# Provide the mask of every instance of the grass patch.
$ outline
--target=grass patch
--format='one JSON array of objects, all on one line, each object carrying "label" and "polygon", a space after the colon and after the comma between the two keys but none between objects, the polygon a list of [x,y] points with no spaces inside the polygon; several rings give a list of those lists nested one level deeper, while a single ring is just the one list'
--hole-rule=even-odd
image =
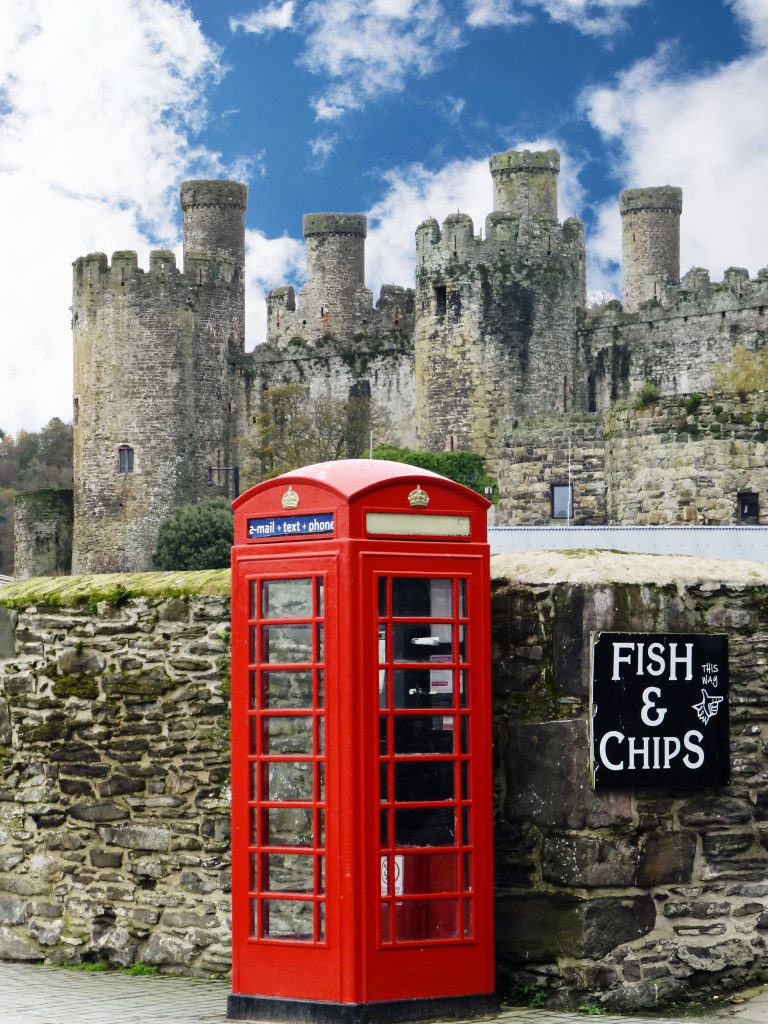
[{"label": "grass patch", "polygon": [[134,597],[165,598],[190,596],[230,596],[230,569],[181,572],[162,572],[95,574],[55,577],[37,577],[0,586],[0,606],[22,608],[38,604],[57,606],[94,605],[103,600],[118,606]]}]

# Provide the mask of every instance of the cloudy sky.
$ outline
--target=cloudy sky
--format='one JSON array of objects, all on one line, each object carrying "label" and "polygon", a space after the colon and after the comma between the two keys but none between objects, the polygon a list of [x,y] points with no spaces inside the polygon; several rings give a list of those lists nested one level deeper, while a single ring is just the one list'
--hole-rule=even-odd
[{"label": "cloudy sky", "polygon": [[0,429],[37,429],[54,415],[71,418],[71,261],[83,253],[134,248],[146,268],[151,247],[179,247],[178,183],[189,177],[234,177],[249,184],[248,348],[264,339],[263,296],[270,287],[302,278],[301,216],[308,211],[368,212],[367,278],[376,293],[381,283],[413,284],[413,229],[426,216],[468,211],[479,230],[492,202],[487,156],[509,148],[557,146],[564,157],[560,181],[560,217],[576,213],[587,223],[591,290],[616,291],[620,228],[615,197],[625,187],[673,183],[684,188],[682,267],[707,266],[716,279],[730,265],[746,266],[753,276],[768,260],[768,0],[187,0],[1,0],[0,16]]}]

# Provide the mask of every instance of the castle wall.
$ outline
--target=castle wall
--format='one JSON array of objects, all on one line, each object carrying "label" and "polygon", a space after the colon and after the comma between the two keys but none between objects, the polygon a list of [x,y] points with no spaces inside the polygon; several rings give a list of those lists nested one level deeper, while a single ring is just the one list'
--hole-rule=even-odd
[{"label": "castle wall", "polygon": [[768,392],[753,392],[743,398],[735,395],[709,394],[701,398],[667,397],[642,409],[620,407],[609,410],[605,416],[605,474],[608,496],[608,522],[618,525],[698,524],[733,524],[737,522],[737,494],[750,491],[760,496],[760,524],[768,523]]},{"label": "castle wall", "polygon": [[380,343],[364,338],[348,350],[331,343],[311,347],[297,341],[286,350],[270,344],[259,346],[251,353],[233,363],[234,392],[238,395],[234,413],[233,433],[238,439],[238,458],[245,469],[244,479],[256,482],[253,456],[248,453],[257,442],[257,427],[263,407],[262,396],[266,390],[290,384],[306,388],[310,402],[321,402],[329,397],[341,403],[353,396],[365,397],[370,393],[371,417],[359,451],[368,451],[370,428],[374,431],[373,444],[392,443],[412,448],[416,442],[413,412],[415,397],[413,355],[409,337],[405,334],[383,339]]},{"label": "castle wall", "polygon": [[[535,984],[555,1001],[591,1002],[619,1010],[653,1008],[672,1000],[743,988],[765,971],[766,798],[768,579],[763,571],[667,557],[603,555],[601,560],[583,556],[551,556],[502,556],[493,560],[492,641],[498,979],[502,995],[515,984]],[[98,592],[98,581],[78,580],[80,604],[62,604],[58,581],[24,597],[20,587],[0,595],[0,958],[61,963],[104,961],[119,965],[141,962],[191,974],[227,970],[229,965],[228,776],[228,600],[198,593],[183,597],[138,596],[135,580]],[[594,794],[589,783],[589,633],[599,630],[727,632],[730,647],[732,783],[726,790],[648,790]],[[229,578],[224,572],[207,574],[217,588]]]},{"label": "castle wall", "polygon": [[730,525],[738,523],[738,495],[745,492],[758,494],[761,524],[768,521],[768,392],[754,392],[744,396],[715,393],[663,397],[640,409],[634,402],[611,407],[604,414],[533,419],[521,422],[504,436],[499,458],[500,522],[506,525],[547,525],[551,520],[551,486],[568,484],[568,446],[571,442],[571,481],[573,489],[573,525],[651,526],[656,525]]},{"label": "castle wall", "polygon": [[416,418],[420,446],[430,450],[461,449],[482,453],[493,470],[497,464],[499,436],[512,418],[578,411],[585,407],[586,395],[575,342],[576,312],[583,305],[584,281],[583,226],[575,218],[562,225],[532,218],[523,226],[512,214],[495,213],[488,216],[485,241],[475,239],[471,219],[461,215],[447,218],[441,229],[434,220],[423,223],[417,233],[416,308]]},{"label": "castle wall", "polygon": [[712,389],[712,369],[716,363],[728,363],[737,344],[753,350],[765,344],[768,333],[768,271],[760,271],[755,279],[750,280],[746,271],[735,268],[727,272],[724,282],[711,283],[707,272],[696,268],[687,273],[679,286],[666,288],[659,302],[650,303],[634,314],[624,312],[613,302],[587,318],[585,329],[580,332],[580,344],[588,377],[589,408],[600,410],[637,392],[645,381],[652,381],[664,394],[687,393]]},{"label": "castle wall", "polygon": [[23,579],[35,576],[54,576],[69,573],[71,568],[73,511],[73,491],[68,489],[45,489],[31,492],[22,492],[16,495],[14,503],[14,578]]},{"label": "castle wall", "polygon": [[497,521],[508,526],[565,524],[564,520],[551,518],[551,485],[567,485],[570,479],[573,492],[572,526],[601,525],[607,522],[604,464],[605,458],[602,417],[596,415],[577,417],[569,415],[552,419],[526,420],[506,433],[499,451],[498,478],[500,497]]}]

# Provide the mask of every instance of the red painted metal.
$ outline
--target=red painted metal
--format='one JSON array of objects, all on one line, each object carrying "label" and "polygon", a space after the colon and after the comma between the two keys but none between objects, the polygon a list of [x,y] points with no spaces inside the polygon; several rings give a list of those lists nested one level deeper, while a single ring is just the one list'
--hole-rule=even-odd
[{"label": "red painted metal", "polygon": [[[354,1004],[492,993],[494,987],[489,628],[489,551],[486,541],[486,499],[470,490],[427,471],[385,461],[349,460],[308,467],[258,485],[235,500],[232,613],[233,993],[280,999]],[[408,515],[384,527],[404,530],[437,515],[437,535],[368,533],[368,513]],[[464,517],[466,536],[440,536],[457,517]],[[427,507],[408,504],[414,488],[427,493]],[[326,532],[273,534],[277,528]]]}]

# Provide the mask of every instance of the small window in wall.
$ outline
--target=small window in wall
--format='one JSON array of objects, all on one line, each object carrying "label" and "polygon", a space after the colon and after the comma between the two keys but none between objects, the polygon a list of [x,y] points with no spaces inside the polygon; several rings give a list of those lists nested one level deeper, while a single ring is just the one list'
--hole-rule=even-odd
[{"label": "small window in wall", "polygon": [[738,523],[746,525],[759,525],[759,497],[758,493],[752,492],[742,492],[738,494]]},{"label": "small window in wall", "polygon": [[134,449],[127,445],[121,445],[118,449],[118,472],[122,474],[134,473]]},{"label": "small window in wall", "polygon": [[435,315],[439,317],[445,315],[447,307],[447,288],[443,285],[434,285],[434,309]]},{"label": "small window in wall", "polygon": [[551,484],[551,518],[556,519],[569,519],[573,517],[573,489],[571,485],[567,484]]},{"label": "small window in wall", "polygon": [[79,400],[79,396],[74,396],[73,401],[73,426],[77,426],[79,422],[79,413],[80,407]]}]

